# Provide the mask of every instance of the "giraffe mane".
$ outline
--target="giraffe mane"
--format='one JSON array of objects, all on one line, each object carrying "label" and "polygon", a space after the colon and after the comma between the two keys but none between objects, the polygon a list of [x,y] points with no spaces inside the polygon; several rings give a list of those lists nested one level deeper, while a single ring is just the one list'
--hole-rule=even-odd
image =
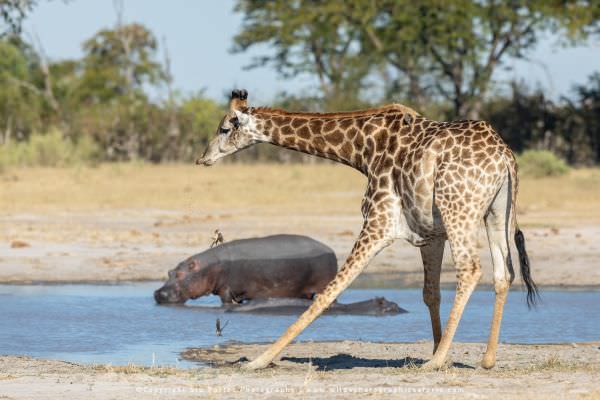
[{"label": "giraffe mane", "polygon": [[403,113],[408,113],[417,116],[421,116],[418,112],[407,106],[397,103],[394,103],[376,108],[365,109],[350,111],[325,113],[311,112],[296,112],[280,109],[268,107],[256,107],[251,109],[252,112],[260,114],[268,114],[286,116],[292,116],[312,118],[325,118],[348,117],[353,117],[371,115],[394,111],[399,111]]}]

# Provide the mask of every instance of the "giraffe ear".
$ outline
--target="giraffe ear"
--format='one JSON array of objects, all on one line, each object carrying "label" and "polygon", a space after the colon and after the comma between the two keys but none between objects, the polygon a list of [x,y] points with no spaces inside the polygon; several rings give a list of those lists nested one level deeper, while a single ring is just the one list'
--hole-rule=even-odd
[{"label": "giraffe ear", "polygon": [[249,115],[243,112],[238,110],[234,110],[234,112],[238,120],[240,125],[246,125],[249,123],[250,119]]}]

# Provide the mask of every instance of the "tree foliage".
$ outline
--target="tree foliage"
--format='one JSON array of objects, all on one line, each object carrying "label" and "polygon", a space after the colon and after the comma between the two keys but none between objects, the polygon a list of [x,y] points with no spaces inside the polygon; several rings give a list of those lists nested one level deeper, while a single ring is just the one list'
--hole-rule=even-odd
[{"label": "tree foliage", "polygon": [[244,16],[244,24],[235,39],[235,51],[244,51],[257,44],[268,44],[273,51],[256,60],[254,66],[273,63],[284,76],[306,73],[319,77],[323,95],[329,97],[349,86],[354,89],[343,94],[358,96],[368,78],[377,75],[384,82],[385,97],[406,99],[408,103],[421,107],[429,101],[445,101],[450,107],[450,117],[477,118],[492,84],[494,72],[510,58],[526,58],[543,34],[552,29],[573,43],[598,30],[598,1],[494,0],[423,0],[418,2],[405,0],[376,0],[320,1],[308,0],[280,1],[238,0],[236,10]]},{"label": "tree foliage", "polygon": [[39,90],[32,82],[33,76],[31,68],[31,60],[27,59],[27,54],[14,42],[6,40],[0,40],[0,122],[1,142],[6,143],[13,139],[22,139],[26,137],[23,131],[39,126],[40,111]]},{"label": "tree foliage", "polygon": [[[97,156],[106,160],[121,160],[142,159],[157,161],[195,158],[193,152],[202,147],[212,133],[223,112],[222,106],[200,94],[182,98],[174,95],[168,102],[152,100],[148,94],[149,88],[159,93],[168,78],[162,63],[158,59],[158,44],[152,32],[141,24],[118,24],[114,29],[102,29],[83,43],[84,56],[80,59],[50,62],[38,50],[15,36],[0,39],[0,143],[8,146],[10,142],[27,140],[36,132],[36,139],[45,131],[55,134],[59,128],[66,140],[75,143],[93,141],[102,152]],[[35,143],[46,143],[38,138]],[[178,132],[174,137],[170,132]]]},{"label": "tree foliage", "polygon": [[273,54],[265,54],[255,58],[250,67],[272,64],[283,77],[295,76],[304,74],[318,79],[320,90],[325,98],[333,100],[357,96],[365,84],[364,79],[369,71],[369,64],[359,53],[359,49],[356,45],[358,33],[342,14],[347,4],[342,0],[330,0],[298,1],[276,0],[267,2],[260,0],[239,1],[235,9],[244,15],[242,31],[234,37],[234,51],[241,52],[258,45],[266,45],[273,49]]},{"label": "tree foliage", "polygon": [[564,97],[559,101],[553,101],[547,98],[543,91],[538,89],[531,92],[523,82],[513,83],[511,96],[507,97],[497,97],[483,105],[482,116],[492,122],[496,129],[515,151],[521,152],[530,149],[551,151],[572,164],[579,165],[590,165],[600,162],[600,74],[596,73],[591,76],[586,84],[576,86],[574,98]]},{"label": "tree foliage", "polygon": [[107,29],[102,30],[83,44],[85,55],[83,61],[82,90],[81,94],[86,101],[106,103],[125,95],[130,96],[143,95],[143,88],[144,84],[153,85],[158,83],[165,77],[162,67],[156,60],[157,41],[151,31],[139,24],[134,23],[128,25],[120,26],[113,30]]},{"label": "tree foliage", "polygon": [[9,34],[19,34],[21,31],[21,23],[29,11],[36,5],[37,1],[35,0],[0,0],[0,37]]}]

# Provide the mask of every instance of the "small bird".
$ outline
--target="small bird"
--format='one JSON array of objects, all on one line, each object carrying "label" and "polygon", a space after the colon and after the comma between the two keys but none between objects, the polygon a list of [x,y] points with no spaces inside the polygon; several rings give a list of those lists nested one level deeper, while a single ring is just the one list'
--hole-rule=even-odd
[{"label": "small bird", "polygon": [[216,335],[218,336],[222,336],[222,333],[226,326],[228,325],[229,321],[226,321],[224,325],[222,326],[221,327],[221,322],[219,318],[217,318],[216,323]]},{"label": "small bird", "polygon": [[220,229],[216,229],[213,235],[211,245],[210,243],[210,248],[214,248],[213,247],[223,243],[224,241],[224,239],[222,233],[218,230]]}]

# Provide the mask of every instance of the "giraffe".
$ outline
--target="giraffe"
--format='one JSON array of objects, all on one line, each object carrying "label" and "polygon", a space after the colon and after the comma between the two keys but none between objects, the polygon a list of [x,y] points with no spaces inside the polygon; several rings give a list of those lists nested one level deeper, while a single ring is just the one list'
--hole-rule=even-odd
[{"label": "giraffe", "polygon": [[[333,160],[355,168],[367,177],[367,187],[361,206],[363,225],[349,256],[332,281],[307,309],[267,351],[242,367],[250,370],[266,367],[313,321],[341,294],[379,252],[397,239],[403,239],[420,248],[424,269],[423,299],[429,310],[434,342],[432,358],[421,366],[425,369],[439,369],[445,365],[449,349],[465,306],[482,274],[477,248],[477,239],[480,222],[484,221],[492,257],[495,300],[487,348],[481,363],[485,369],[495,366],[498,340],[504,304],[515,274],[512,266],[509,237],[513,237],[518,251],[522,278],[527,289],[527,305],[536,304],[537,288],[531,277],[524,237],[517,224],[515,205],[518,185],[517,168],[513,153],[488,123],[481,121],[440,122],[427,119],[409,107],[395,104],[367,110],[333,113],[297,113],[263,107],[248,107],[246,90],[234,90],[231,97],[229,111],[221,120],[216,135],[196,163],[207,167],[221,158],[260,142],[264,142]],[[455,299],[444,330],[440,318],[440,277],[445,241],[449,241],[457,276]]]}]

